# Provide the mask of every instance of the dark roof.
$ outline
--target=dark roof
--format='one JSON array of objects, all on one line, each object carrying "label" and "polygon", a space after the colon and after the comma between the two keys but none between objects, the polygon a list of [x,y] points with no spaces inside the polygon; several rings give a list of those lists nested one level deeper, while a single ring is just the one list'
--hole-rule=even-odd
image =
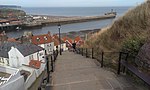
[{"label": "dark roof", "polygon": [[43,50],[43,48],[39,46],[31,44],[23,44],[12,42],[7,42],[0,45],[0,57],[3,57],[8,58],[8,53],[10,50],[12,46],[16,48],[21,52],[23,56],[27,56],[36,52]]}]

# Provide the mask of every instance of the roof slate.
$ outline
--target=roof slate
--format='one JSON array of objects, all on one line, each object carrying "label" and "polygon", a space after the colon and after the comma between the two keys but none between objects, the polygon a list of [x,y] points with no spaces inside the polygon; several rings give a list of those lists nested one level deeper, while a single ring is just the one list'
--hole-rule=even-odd
[{"label": "roof slate", "polygon": [[23,56],[27,56],[36,52],[43,50],[43,48],[39,46],[32,44],[28,44],[30,43],[23,44],[12,42],[7,42],[0,45],[0,57],[8,58],[9,57],[8,54],[9,50],[10,51],[12,46],[16,48],[20,51]]}]

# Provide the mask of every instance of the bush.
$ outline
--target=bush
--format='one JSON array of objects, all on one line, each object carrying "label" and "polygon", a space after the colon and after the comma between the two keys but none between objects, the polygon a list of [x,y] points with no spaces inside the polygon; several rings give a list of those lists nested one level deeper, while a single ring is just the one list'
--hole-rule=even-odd
[{"label": "bush", "polygon": [[143,38],[141,38],[133,37],[129,39],[124,41],[122,47],[122,51],[124,52],[128,52],[129,54],[129,56],[136,56],[138,53],[140,49],[144,44],[145,43],[145,39]]}]

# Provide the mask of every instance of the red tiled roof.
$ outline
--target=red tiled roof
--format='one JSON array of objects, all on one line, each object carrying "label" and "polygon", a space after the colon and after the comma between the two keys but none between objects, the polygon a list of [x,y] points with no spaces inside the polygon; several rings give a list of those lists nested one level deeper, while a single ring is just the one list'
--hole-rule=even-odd
[{"label": "red tiled roof", "polygon": [[11,21],[10,24],[21,24],[23,22],[19,21]]},{"label": "red tiled roof", "polygon": [[82,41],[82,39],[78,36],[74,39],[75,43],[79,43],[77,42]]},{"label": "red tiled roof", "polygon": [[54,44],[54,46],[56,46],[60,45],[59,41],[60,40],[53,38]]},{"label": "red tiled roof", "polygon": [[16,18],[10,18],[7,20],[12,21],[18,21],[18,19]]},{"label": "red tiled roof", "polygon": [[8,42],[12,42],[21,43],[21,41],[18,41],[14,38],[8,38],[7,40]]},{"label": "red tiled roof", "polygon": [[77,45],[83,45],[84,43],[84,42],[78,35],[74,40]]},{"label": "red tiled roof", "polygon": [[62,38],[64,42],[67,42],[72,45],[73,41],[72,43],[72,39],[70,39],[70,38],[66,36],[67,37],[64,37]]},{"label": "red tiled roof", "polygon": [[60,37],[56,34],[53,35],[54,46],[56,46],[60,45],[59,38]]},{"label": "red tiled roof", "polygon": [[33,68],[39,69],[41,66],[41,62],[37,60],[32,60],[29,62],[29,66]]},{"label": "red tiled roof", "polygon": [[40,35],[32,36],[32,43],[36,45],[42,44],[49,43],[53,42],[52,37],[48,34],[42,34],[44,35]]},{"label": "red tiled roof", "polygon": [[3,19],[5,20],[0,20],[0,23],[5,23],[10,21],[8,20]]},{"label": "red tiled roof", "polygon": [[59,40],[59,36],[56,34],[54,34],[53,37],[54,38]]}]

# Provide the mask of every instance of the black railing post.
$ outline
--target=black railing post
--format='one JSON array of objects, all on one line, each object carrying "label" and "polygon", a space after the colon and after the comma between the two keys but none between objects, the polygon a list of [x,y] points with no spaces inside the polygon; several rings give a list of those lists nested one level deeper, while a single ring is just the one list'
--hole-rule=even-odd
[{"label": "black railing post", "polygon": [[80,54],[80,48],[78,48],[78,54]]},{"label": "black railing post", "polygon": [[53,51],[54,63],[56,60],[56,53],[57,52]]},{"label": "black railing post", "polygon": [[82,57],[83,55],[83,47],[82,49]]},{"label": "black railing post", "polygon": [[127,60],[129,55],[129,53],[126,53],[126,56],[125,61],[128,62]]},{"label": "black railing post", "polygon": [[41,87],[38,87],[38,90],[42,90]]},{"label": "black railing post", "polygon": [[92,47],[92,59],[94,59],[94,49]]},{"label": "black railing post", "polygon": [[104,59],[103,61],[104,57],[104,52],[102,52],[101,57],[102,61],[101,59],[101,67],[105,66],[103,65]]},{"label": "black railing post", "polygon": [[51,55],[51,72],[55,71],[54,70],[54,68],[53,57]]},{"label": "black railing post", "polygon": [[88,57],[88,52],[86,47],[86,57]]},{"label": "black railing post", "polygon": [[120,74],[121,62],[121,58],[122,52],[120,52],[119,55],[118,68],[117,74],[119,75]]},{"label": "black railing post", "polygon": [[[128,62],[127,60],[128,58],[128,53],[123,53],[126,54],[125,61]],[[123,68],[123,73],[125,73],[125,65]]]},{"label": "black railing post", "polygon": [[50,74],[49,69],[49,60],[48,56],[46,56],[47,66],[46,64],[47,68],[47,81],[49,84],[49,78]]}]

